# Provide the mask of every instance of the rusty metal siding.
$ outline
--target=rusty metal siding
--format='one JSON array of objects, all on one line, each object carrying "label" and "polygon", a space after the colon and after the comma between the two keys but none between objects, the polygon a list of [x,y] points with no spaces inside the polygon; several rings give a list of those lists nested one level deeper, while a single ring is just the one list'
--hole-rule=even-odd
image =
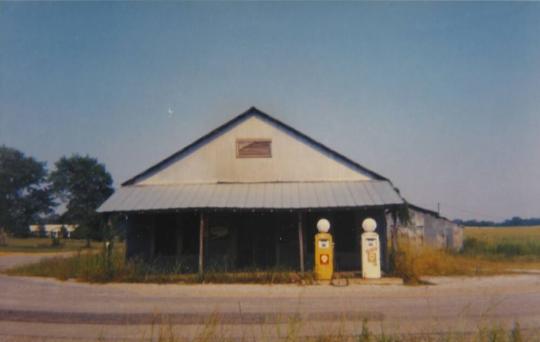
[{"label": "rusty metal siding", "polygon": [[385,181],[356,181],[351,182],[256,183],[213,184],[185,184],[162,186],[124,186],[119,189],[99,208],[98,212],[113,212],[200,208],[277,209],[339,208],[344,208],[403,204],[402,200],[389,182]]},{"label": "rusty metal siding", "polygon": [[[405,224],[398,221],[398,230],[401,237],[405,237],[411,242],[424,244],[433,248],[459,250],[463,247],[463,227],[443,217],[438,216],[438,214],[424,209],[419,210],[418,207],[410,205],[409,210],[410,222]],[[386,219],[393,222],[389,214]]]}]

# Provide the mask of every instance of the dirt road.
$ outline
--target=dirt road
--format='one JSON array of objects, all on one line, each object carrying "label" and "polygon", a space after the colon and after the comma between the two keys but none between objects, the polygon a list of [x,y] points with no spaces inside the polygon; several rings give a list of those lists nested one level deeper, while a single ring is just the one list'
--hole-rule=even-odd
[{"label": "dirt road", "polygon": [[[114,340],[140,339],[151,330],[153,324],[163,319],[172,330],[183,336],[193,336],[200,332],[210,317],[219,320],[229,336],[255,337],[262,332],[261,327],[291,327],[286,322],[297,318],[309,323],[300,328],[300,333],[315,334],[318,330],[329,331],[329,325],[339,325],[348,332],[354,333],[359,331],[362,319],[368,319],[372,328],[377,331],[383,326],[384,332],[443,332],[449,329],[453,331],[474,331],[482,324],[499,324],[509,327],[516,321],[528,332],[540,332],[540,275],[524,275],[471,278],[431,278],[436,285],[412,287],[396,285],[379,286],[359,285],[344,287],[321,286],[259,285],[179,285],[117,284],[97,285],[38,278],[0,276],[0,339],[24,340],[28,338],[94,340],[98,338]],[[278,330],[271,328],[270,335],[279,335]]]}]

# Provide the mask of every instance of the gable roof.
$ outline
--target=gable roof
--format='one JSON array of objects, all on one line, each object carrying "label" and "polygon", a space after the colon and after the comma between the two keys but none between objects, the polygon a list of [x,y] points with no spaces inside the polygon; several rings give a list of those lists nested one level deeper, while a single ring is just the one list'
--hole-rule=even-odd
[{"label": "gable roof", "polygon": [[254,107],[252,107],[220,126],[178,151],[154,165],[124,182],[122,186],[132,185],[143,178],[161,169],[165,166],[188,154],[240,123],[251,117],[257,117],[269,123],[303,141],[314,147],[325,154],[359,172],[367,174],[377,180],[384,180],[389,181],[388,179],[370,170],[328,147],[301,132],[264,112]]}]

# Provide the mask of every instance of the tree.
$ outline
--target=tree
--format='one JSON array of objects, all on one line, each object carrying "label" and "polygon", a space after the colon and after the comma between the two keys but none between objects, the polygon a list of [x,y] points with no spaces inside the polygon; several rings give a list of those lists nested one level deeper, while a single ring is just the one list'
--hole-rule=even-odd
[{"label": "tree", "polygon": [[55,163],[55,169],[50,175],[49,179],[52,184],[52,190],[56,197],[66,205],[66,211],[62,216],[64,222],[69,222],[73,224],[78,224],[82,234],[87,239],[87,245],[89,245],[91,239],[101,239],[101,229],[105,224],[101,216],[95,210],[113,193],[112,182],[112,178],[103,164],[99,163],[96,159],[89,156],[72,155],[71,157],[63,157]]},{"label": "tree", "polygon": [[4,228],[9,232],[16,236],[29,236],[29,224],[38,222],[45,215],[52,211],[53,202],[47,182],[47,171],[44,162],[38,162],[34,158],[25,156],[23,153],[15,149],[2,145],[0,148],[0,229]]}]

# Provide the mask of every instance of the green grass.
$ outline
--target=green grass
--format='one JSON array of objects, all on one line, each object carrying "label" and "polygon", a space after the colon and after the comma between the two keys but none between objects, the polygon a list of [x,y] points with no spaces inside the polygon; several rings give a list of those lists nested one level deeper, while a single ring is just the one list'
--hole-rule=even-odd
[{"label": "green grass", "polygon": [[540,261],[540,226],[531,226],[529,227],[466,227],[463,254],[473,256],[481,256],[496,260],[535,261]]},{"label": "green grass", "polygon": [[[53,245],[51,238],[19,238],[7,237],[7,245],[0,246],[0,254],[11,253],[36,253],[59,252],[63,252],[76,251],[84,249],[86,244],[86,240],[66,239],[59,239],[60,244],[56,246]],[[100,245],[99,243],[91,243],[95,247]]]}]

